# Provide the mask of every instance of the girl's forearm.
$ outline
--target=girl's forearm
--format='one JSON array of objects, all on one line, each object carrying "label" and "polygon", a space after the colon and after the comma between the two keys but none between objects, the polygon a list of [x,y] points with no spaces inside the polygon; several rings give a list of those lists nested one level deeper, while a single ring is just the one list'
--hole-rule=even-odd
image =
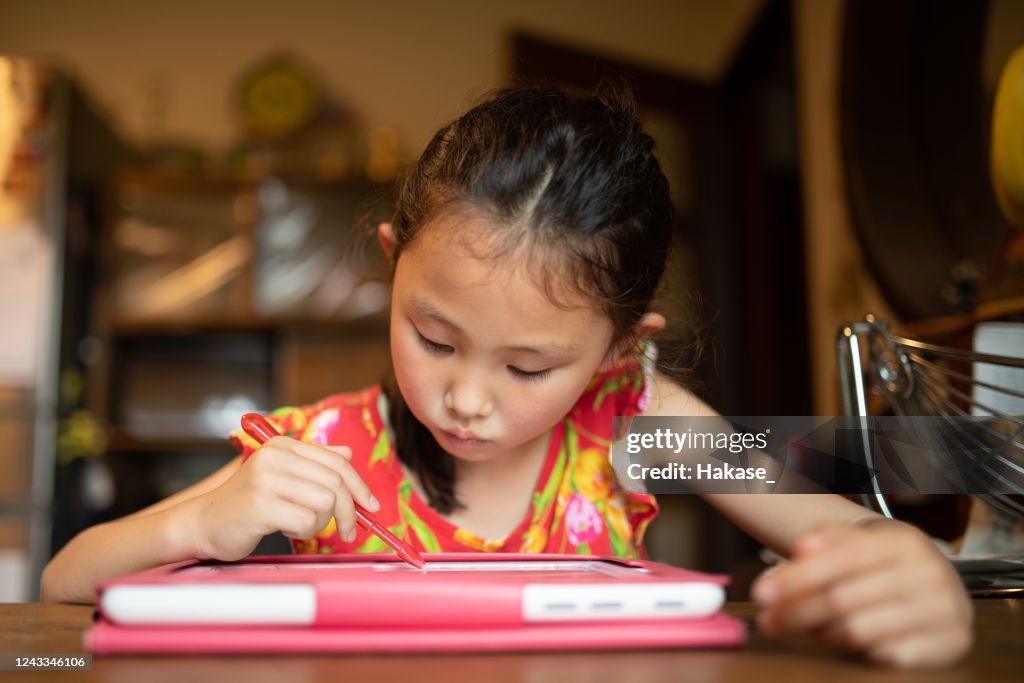
[{"label": "girl's forearm", "polygon": [[165,564],[197,557],[199,550],[195,519],[199,502],[192,498],[169,508],[143,515],[134,515],[86,529],[73,538],[47,565],[42,575],[40,589],[41,601],[90,603],[95,600],[96,587],[104,581]]},{"label": "girl's forearm", "polygon": [[786,557],[790,557],[794,542],[815,527],[825,524],[852,524],[871,519],[882,518],[878,514],[838,495],[830,494],[703,494],[704,499],[747,533],[776,552]]}]

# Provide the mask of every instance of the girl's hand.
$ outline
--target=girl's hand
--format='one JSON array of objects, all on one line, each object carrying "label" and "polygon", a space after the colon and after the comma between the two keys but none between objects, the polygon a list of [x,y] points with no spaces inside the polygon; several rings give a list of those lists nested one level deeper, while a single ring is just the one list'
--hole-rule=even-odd
[{"label": "girl's hand", "polygon": [[373,512],[381,507],[350,463],[351,451],[345,447],[325,447],[280,436],[272,439],[253,453],[228,480],[215,489],[191,500],[196,518],[196,547],[200,557],[231,561],[247,556],[265,535],[278,531],[291,538],[303,539],[312,537],[335,517],[339,536],[346,541],[354,540],[357,524],[353,499]]},{"label": "girl's hand", "polygon": [[831,643],[863,652],[872,660],[889,665],[935,667],[948,665],[962,658],[972,646],[973,608],[953,567],[924,534],[908,524],[882,519],[863,525],[822,527],[797,540],[792,561],[763,573],[752,587],[752,597],[764,607],[758,618],[758,628],[769,634],[812,633]]}]

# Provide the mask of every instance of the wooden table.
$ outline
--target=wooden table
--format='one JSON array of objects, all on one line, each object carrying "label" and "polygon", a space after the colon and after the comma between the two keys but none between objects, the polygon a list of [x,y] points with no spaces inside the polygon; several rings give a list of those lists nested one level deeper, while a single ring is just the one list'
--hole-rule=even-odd
[{"label": "wooden table", "polygon": [[[903,672],[874,667],[859,658],[800,640],[770,640],[752,631],[748,644],[738,650],[704,651],[646,651],[486,655],[330,656],[209,656],[94,657],[92,671],[0,671],[0,680],[158,682],[162,681],[276,683],[374,680],[425,683],[467,680],[475,683],[513,681],[548,683],[639,681],[799,681],[837,683],[848,681],[1007,681],[1024,681],[1024,600],[979,600],[975,602],[977,617],[977,646],[966,661],[948,670]],[[0,605],[0,654],[82,654],[82,632],[91,623],[92,607],[48,604]],[[737,617],[750,620],[757,611],[750,603],[729,603],[727,611]]]}]

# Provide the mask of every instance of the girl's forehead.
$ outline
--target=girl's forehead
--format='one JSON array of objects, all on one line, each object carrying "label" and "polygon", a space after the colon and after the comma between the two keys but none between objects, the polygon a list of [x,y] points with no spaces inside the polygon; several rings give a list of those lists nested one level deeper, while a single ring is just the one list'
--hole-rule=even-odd
[{"label": "girl's forehead", "polygon": [[[555,249],[527,243],[526,231],[503,225],[485,217],[461,215],[432,222],[422,227],[415,241],[402,252],[396,273],[425,279],[432,285],[453,289],[491,287],[518,294],[519,299],[533,299],[536,304],[548,304],[563,312],[575,310],[594,311],[600,308],[594,297],[585,296],[580,287],[570,286],[568,274],[559,271],[565,266],[565,260],[554,255]],[[524,236],[522,242],[515,239],[517,233]]]},{"label": "girl's forehead", "polygon": [[512,324],[527,336],[558,337],[566,345],[597,342],[611,336],[611,322],[594,299],[559,284],[563,277],[544,270],[553,267],[552,259],[531,260],[531,249],[507,249],[496,253],[489,249],[485,235],[473,242],[473,230],[462,229],[456,236],[443,229],[432,229],[422,233],[399,257],[394,280],[395,295],[402,297],[405,303],[424,304],[461,328],[498,332]]}]

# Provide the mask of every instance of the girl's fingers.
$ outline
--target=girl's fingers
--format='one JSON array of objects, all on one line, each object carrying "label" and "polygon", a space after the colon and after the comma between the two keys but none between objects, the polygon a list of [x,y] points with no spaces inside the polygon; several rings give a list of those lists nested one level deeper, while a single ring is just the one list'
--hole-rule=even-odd
[{"label": "girl's fingers", "polygon": [[283,487],[279,496],[289,502],[310,509],[316,516],[316,530],[314,534],[325,528],[329,523],[334,513],[336,505],[336,493],[332,490],[313,481],[299,477],[289,477],[287,481],[282,483]]},{"label": "girl's fingers", "polygon": [[325,468],[331,472],[333,477],[337,478],[332,488],[335,494],[334,508],[333,512],[339,535],[347,543],[355,539],[356,534],[357,518],[354,501],[360,497],[365,501],[372,498],[368,488],[348,462],[318,446],[299,442],[294,445],[295,452],[312,464]]},{"label": "girl's fingers", "polygon": [[829,529],[808,536],[797,544],[796,559],[755,583],[754,594],[766,606],[757,623],[768,633],[811,632],[833,644],[866,652],[873,660],[898,665],[922,665],[948,663],[960,658],[970,647],[972,608],[953,569],[923,534],[901,523],[886,524],[865,528]]},{"label": "girl's fingers", "polygon": [[310,509],[281,498],[267,507],[266,512],[274,521],[274,527],[287,537],[300,540],[312,537],[319,531],[317,515]]},{"label": "girl's fingers", "polygon": [[342,478],[352,498],[368,509],[374,511],[380,510],[380,506],[365,483],[354,468],[345,457],[341,457],[335,452],[318,445],[301,442],[293,442],[292,447],[295,452],[304,457],[319,463],[337,472]]},{"label": "girl's fingers", "polygon": [[868,655],[872,660],[885,665],[904,668],[913,667],[924,667],[933,668],[944,667],[954,663],[964,656],[972,646],[973,636],[970,629],[940,628],[936,629],[921,629],[903,636],[884,640],[868,651]]},{"label": "girl's fingers", "polygon": [[774,604],[793,599],[801,593],[820,592],[828,586],[849,576],[858,574],[889,561],[894,551],[870,537],[860,529],[830,529],[813,533],[812,537],[802,539],[796,558],[769,574],[762,576],[753,584],[752,593],[755,600],[763,604]]},{"label": "girl's fingers", "polygon": [[894,577],[882,572],[870,571],[830,585],[821,590],[802,593],[784,601],[773,603],[762,612],[758,619],[759,626],[767,633],[778,634],[816,630],[857,611],[878,604],[897,599],[908,590],[913,590],[913,581],[900,580],[900,576]]},{"label": "girl's fingers", "polygon": [[[309,505],[308,501],[302,500],[290,492],[295,480],[302,479],[316,483],[330,490],[334,497],[331,512],[335,518],[339,534],[343,540],[349,541],[355,538],[357,520],[352,495],[345,475],[339,471],[337,464],[343,461],[346,468],[351,469],[350,465],[335,454],[326,451],[317,446],[288,440],[285,444],[275,444],[269,454],[275,457],[279,471],[272,476],[270,485],[277,496],[282,496],[304,505]],[[292,476],[282,476],[283,472]]]},{"label": "girl's fingers", "polygon": [[843,647],[870,652],[888,642],[912,636],[919,633],[932,631],[939,625],[946,629],[959,622],[950,615],[947,606],[938,604],[926,595],[913,595],[910,600],[901,601],[895,599],[871,604],[844,615],[822,631],[823,638],[830,643]]}]

